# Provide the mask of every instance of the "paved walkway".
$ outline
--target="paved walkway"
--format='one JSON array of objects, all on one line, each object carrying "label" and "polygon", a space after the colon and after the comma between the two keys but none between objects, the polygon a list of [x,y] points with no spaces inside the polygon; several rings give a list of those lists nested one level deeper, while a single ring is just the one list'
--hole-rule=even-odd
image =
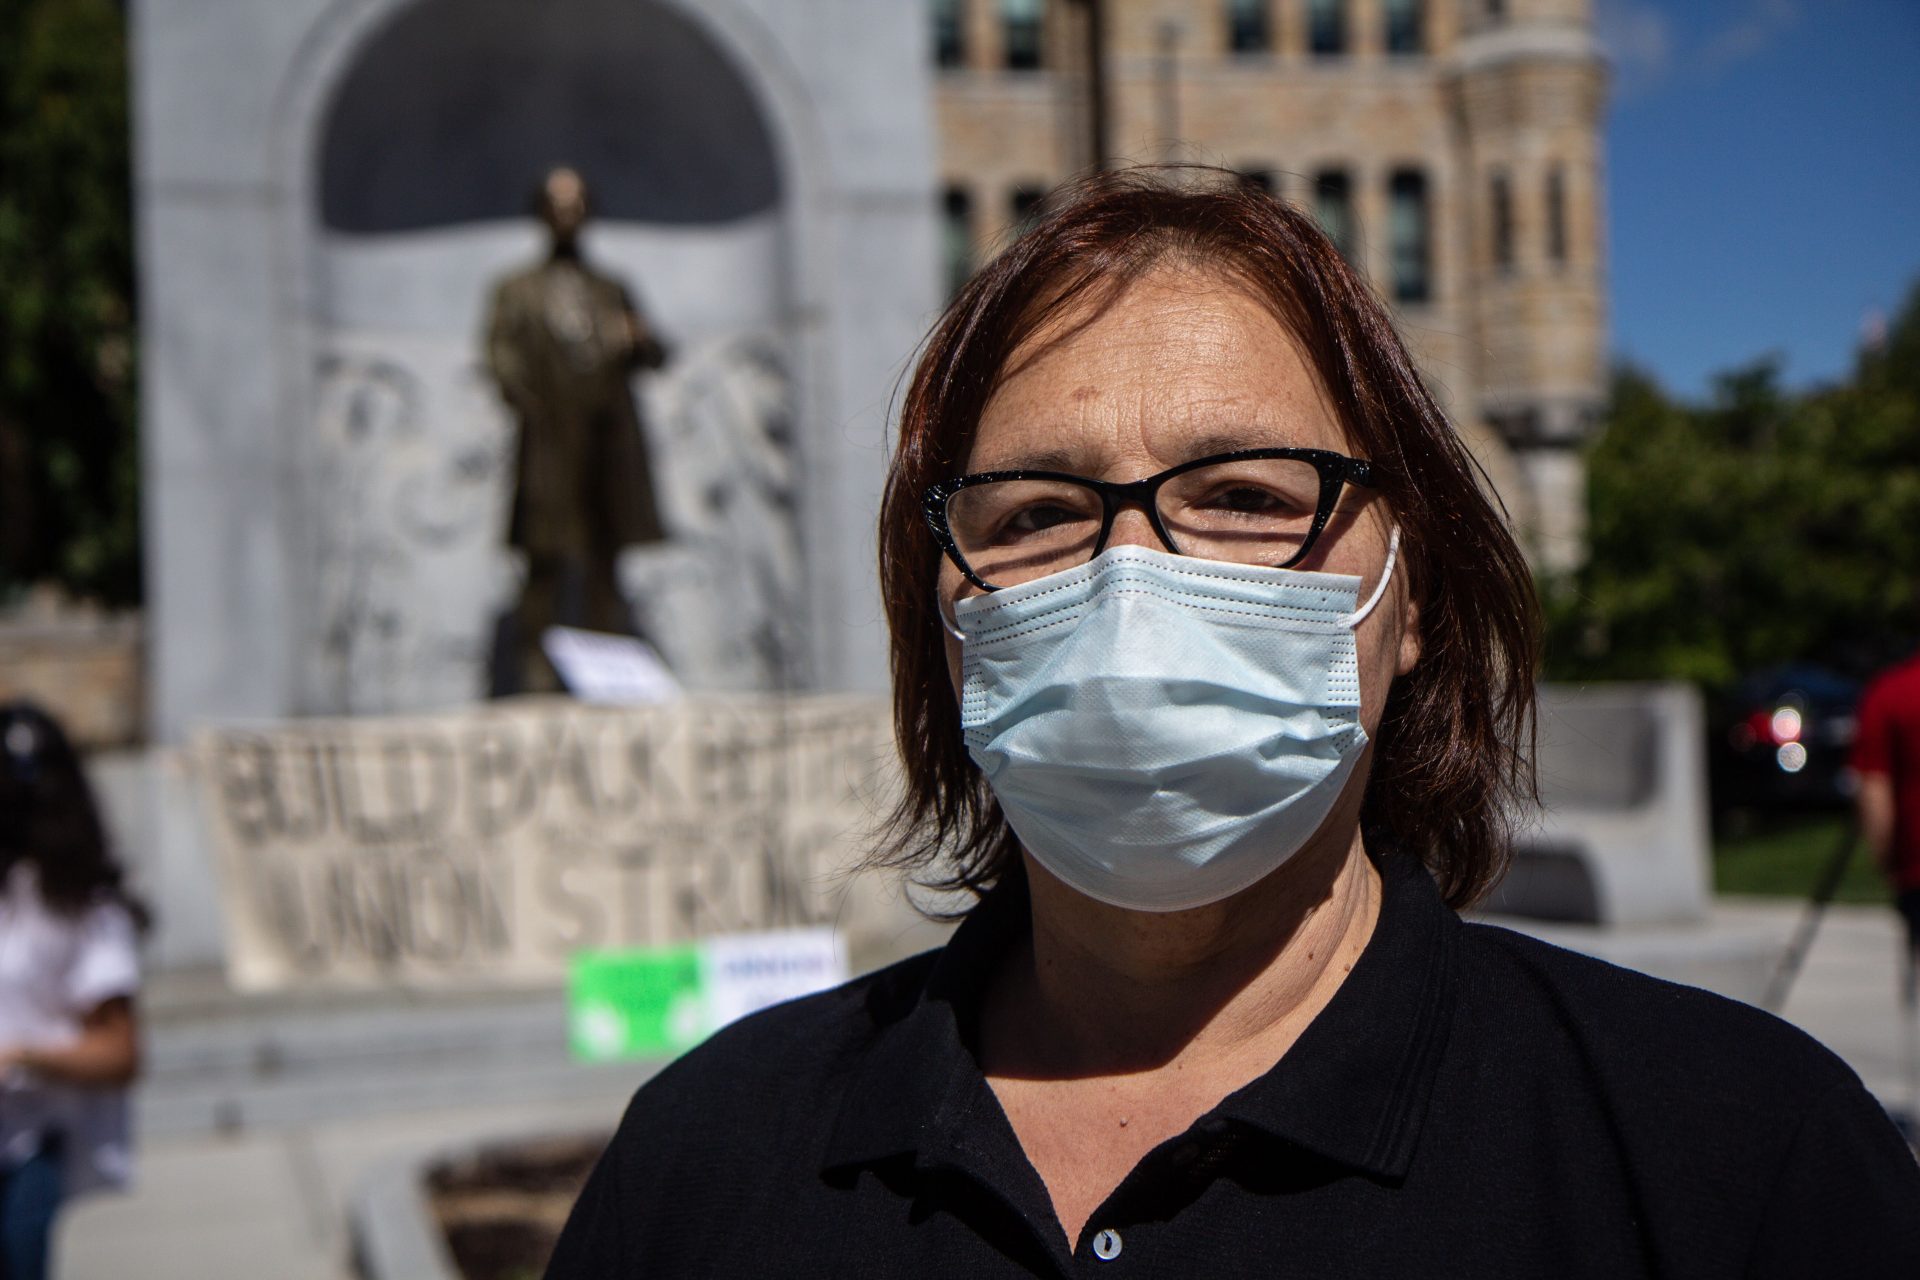
[{"label": "paved walkway", "polygon": [[[250,1127],[229,1136],[179,1125],[143,1139],[139,1188],[129,1196],[97,1199],[76,1208],[63,1222],[56,1275],[71,1280],[343,1280],[350,1275],[347,1207],[358,1183],[383,1162],[484,1137],[526,1132],[565,1132],[611,1127],[631,1086],[644,1072],[627,1077],[586,1071],[556,1087],[552,1074],[528,1074],[543,1098],[433,1107],[411,1096],[386,1106],[376,1089],[358,1092],[352,1113]],[[1886,1103],[1900,1107],[1909,1101],[1903,1029],[1896,1003],[1896,923],[1890,910],[1852,907],[1831,910],[1784,1012],[1849,1060]],[[1797,905],[1763,901],[1727,901],[1717,906],[1714,928],[1785,943],[1799,917]]]},{"label": "paved walkway", "polygon": [[421,1111],[258,1131],[234,1138],[211,1136],[165,1138],[146,1143],[140,1154],[140,1183],[133,1195],[97,1198],[76,1208],[61,1225],[56,1274],[62,1280],[339,1280],[351,1277],[348,1208],[360,1181],[386,1161],[454,1145],[478,1135],[585,1131],[612,1127],[626,1098],[601,1094],[563,1102]]},{"label": "paved walkway", "polygon": [[[1782,1010],[1783,1016],[1816,1037],[1845,1059],[1890,1110],[1920,1112],[1912,1029],[1902,1012],[1899,989],[1900,925],[1891,907],[1831,907],[1823,918],[1814,946]],[[1798,909],[1784,909],[1774,901],[1724,902],[1720,912],[1773,927],[1784,941],[1801,918]]]}]

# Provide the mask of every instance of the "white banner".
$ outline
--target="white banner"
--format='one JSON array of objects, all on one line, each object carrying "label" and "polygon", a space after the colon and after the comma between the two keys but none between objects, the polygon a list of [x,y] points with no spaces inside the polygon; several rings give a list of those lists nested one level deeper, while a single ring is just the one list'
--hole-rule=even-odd
[{"label": "white banner", "polygon": [[[231,979],[248,989],[312,985],[558,984],[570,954],[581,949],[658,945],[755,930],[847,925],[848,871],[864,855],[895,792],[896,766],[885,700],[866,696],[700,697],[655,707],[595,707],[564,700],[516,700],[442,715],[309,721],[203,730],[192,748],[223,881]],[[907,918],[897,900],[889,917]]]}]

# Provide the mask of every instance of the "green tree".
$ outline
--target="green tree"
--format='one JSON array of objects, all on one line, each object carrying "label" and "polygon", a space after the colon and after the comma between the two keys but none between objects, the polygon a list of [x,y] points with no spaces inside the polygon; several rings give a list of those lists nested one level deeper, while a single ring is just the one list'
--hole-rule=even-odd
[{"label": "green tree", "polygon": [[135,345],[125,16],[117,0],[0,0],[0,594],[43,579],[58,582],[75,593],[122,604],[139,597],[138,449],[135,434]]},{"label": "green tree", "polygon": [[1644,374],[1624,368],[1614,378],[1607,428],[1589,451],[1591,516],[1590,561],[1577,576],[1547,588],[1549,672],[1562,679],[1680,677],[1721,689],[1747,670],[1792,661],[1813,661],[1861,674],[1911,648],[1920,626],[1920,288],[1915,287],[1881,344],[1864,352],[1844,384],[1795,395],[1780,388],[1775,364],[1767,361],[1721,376],[1707,405],[1677,403]]}]

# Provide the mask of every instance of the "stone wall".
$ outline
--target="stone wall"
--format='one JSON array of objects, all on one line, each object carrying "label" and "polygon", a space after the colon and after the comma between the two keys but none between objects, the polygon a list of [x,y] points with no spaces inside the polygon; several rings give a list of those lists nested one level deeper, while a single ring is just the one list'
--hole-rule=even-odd
[{"label": "stone wall", "polygon": [[25,698],[52,713],[79,747],[90,750],[125,746],[138,742],[144,734],[145,690],[141,617],[136,614],[114,616],[50,611],[46,613],[0,618],[0,702]]}]

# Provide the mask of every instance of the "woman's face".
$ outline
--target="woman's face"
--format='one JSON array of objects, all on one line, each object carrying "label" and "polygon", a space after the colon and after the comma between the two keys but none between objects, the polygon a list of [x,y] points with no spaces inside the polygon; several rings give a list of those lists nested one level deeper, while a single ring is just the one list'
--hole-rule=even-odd
[{"label": "woman's face", "polygon": [[[1298,346],[1276,317],[1238,285],[1204,270],[1170,267],[1154,271],[1132,286],[1085,327],[1048,346],[1050,338],[1085,315],[1070,312],[1013,355],[1007,376],[983,411],[965,471],[1029,468],[1058,470],[1111,481],[1134,481],[1198,457],[1251,447],[1313,447],[1350,454],[1354,452]],[[1378,606],[1360,624],[1357,637],[1364,727],[1374,733],[1392,677],[1410,670],[1420,654],[1417,615],[1400,568]],[[1333,519],[1299,569],[1361,576],[1360,601],[1367,600],[1385,568],[1391,519],[1383,501],[1369,490],[1348,485]],[[1142,510],[1126,509],[1117,516],[1108,545],[1135,544],[1165,551]],[[950,562],[942,561],[940,590],[949,602],[977,592]],[[949,636],[947,657],[956,689],[959,684],[959,644]]]}]

